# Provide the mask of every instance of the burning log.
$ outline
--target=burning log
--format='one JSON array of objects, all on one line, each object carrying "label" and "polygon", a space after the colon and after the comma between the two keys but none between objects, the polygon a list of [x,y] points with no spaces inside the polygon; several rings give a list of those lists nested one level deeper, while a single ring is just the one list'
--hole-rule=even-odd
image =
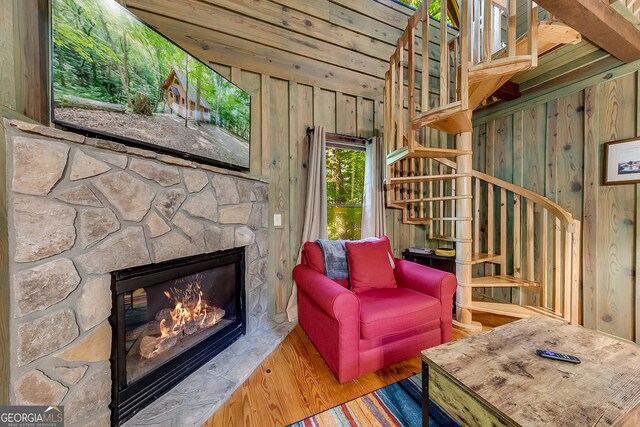
[{"label": "burning log", "polygon": [[141,357],[148,359],[152,358],[176,345],[179,337],[177,336],[156,337],[150,336],[145,336],[140,340],[139,353]]},{"label": "burning log", "polygon": [[169,308],[164,308],[162,309],[156,313],[155,319],[158,321],[162,321],[163,320],[168,321],[172,320],[171,309]]}]

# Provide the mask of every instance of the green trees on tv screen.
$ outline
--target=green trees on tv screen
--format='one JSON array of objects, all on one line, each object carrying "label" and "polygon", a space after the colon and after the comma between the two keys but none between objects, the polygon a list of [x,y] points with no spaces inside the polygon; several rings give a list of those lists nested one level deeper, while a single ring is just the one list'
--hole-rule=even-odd
[{"label": "green trees on tv screen", "polygon": [[183,77],[184,81],[179,83],[190,92],[190,100],[200,106],[211,107],[206,119],[202,116],[195,116],[198,122],[204,121],[224,128],[248,141],[250,129],[249,94],[239,89],[135,18],[112,0],[53,0],[53,68],[54,102],[58,105],[64,105],[65,97],[74,97],[124,106],[127,111],[144,113],[136,108],[136,98],[144,99],[149,106],[147,114],[168,113],[167,89],[163,87],[174,67]]}]

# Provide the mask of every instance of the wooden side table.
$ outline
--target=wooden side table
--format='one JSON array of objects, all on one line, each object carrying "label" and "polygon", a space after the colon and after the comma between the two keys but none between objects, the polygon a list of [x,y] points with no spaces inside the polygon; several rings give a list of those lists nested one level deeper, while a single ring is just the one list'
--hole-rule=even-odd
[{"label": "wooden side table", "polygon": [[407,248],[402,252],[403,259],[444,271],[454,274],[456,273],[456,268],[455,257],[447,257],[436,255],[435,253],[429,254],[419,254],[410,252]]}]

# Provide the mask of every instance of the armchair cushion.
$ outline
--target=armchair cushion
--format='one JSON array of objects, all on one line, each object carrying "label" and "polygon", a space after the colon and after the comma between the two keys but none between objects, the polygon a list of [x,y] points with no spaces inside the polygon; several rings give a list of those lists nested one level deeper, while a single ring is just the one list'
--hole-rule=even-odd
[{"label": "armchair cushion", "polygon": [[441,313],[439,300],[435,298],[407,288],[398,287],[393,289],[376,289],[356,294],[360,302],[360,329],[362,339],[372,339],[396,333],[423,325],[439,318]]},{"label": "armchair cushion", "polygon": [[388,238],[386,236],[374,241],[366,241],[346,242],[347,256],[351,288],[352,292],[359,293],[375,289],[396,288],[397,286],[393,271],[392,264],[393,259],[390,252],[390,246]]}]

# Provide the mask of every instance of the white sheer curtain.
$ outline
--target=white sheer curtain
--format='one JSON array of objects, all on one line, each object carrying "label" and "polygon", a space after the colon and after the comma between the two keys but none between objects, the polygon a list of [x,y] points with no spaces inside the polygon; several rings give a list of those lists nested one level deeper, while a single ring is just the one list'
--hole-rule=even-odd
[{"label": "white sheer curtain", "polygon": [[363,205],[361,229],[361,238],[378,237],[386,235],[384,199],[384,193],[383,193],[386,162],[383,143],[381,138],[377,137],[366,144]]},{"label": "white sheer curtain", "polygon": [[[302,244],[308,241],[313,241],[327,238],[327,206],[326,183],[326,132],[324,126],[316,126],[310,139],[309,150],[309,163],[307,190],[306,196],[305,213],[300,250],[298,254],[298,264],[301,259]],[[287,314],[289,322],[298,320],[297,287],[294,282],[292,292],[287,305]]]}]

